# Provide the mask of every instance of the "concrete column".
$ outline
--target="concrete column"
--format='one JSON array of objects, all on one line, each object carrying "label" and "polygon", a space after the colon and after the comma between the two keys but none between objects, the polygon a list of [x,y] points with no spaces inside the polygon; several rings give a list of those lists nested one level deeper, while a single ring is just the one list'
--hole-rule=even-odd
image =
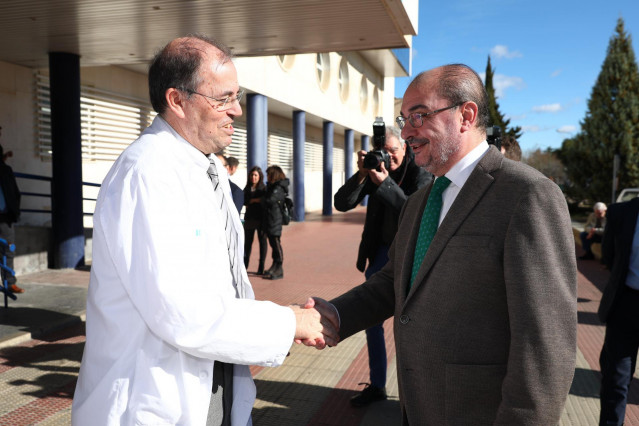
[{"label": "concrete column", "polygon": [[324,121],[323,126],[323,209],[322,214],[325,216],[332,216],[332,184],[333,162],[333,144],[334,122]]},{"label": "concrete column", "polygon": [[[361,138],[361,149],[365,151],[369,151],[370,136],[368,135],[362,135]],[[360,204],[360,205],[365,206],[367,206],[368,198],[368,196],[365,196]]]},{"label": "concrete column", "polygon": [[80,67],[78,55],[60,52],[49,52],[49,59],[52,146],[52,182],[51,186],[52,206],[53,269],[74,268],[84,265],[84,247],[85,243],[83,218],[81,137],[80,84]]},{"label": "concrete column", "polygon": [[295,217],[298,222],[303,222],[305,219],[305,178],[304,174],[305,158],[304,148],[305,142],[305,111],[293,111],[293,194]]},{"label": "concrete column", "polygon": [[249,170],[254,166],[259,166],[265,174],[268,159],[267,154],[268,128],[268,112],[267,97],[260,94],[249,94],[247,97],[246,109],[247,137],[247,170]]},{"label": "concrete column", "polygon": [[353,168],[352,164],[354,144],[354,131],[351,129],[345,129],[344,141],[345,171],[345,180],[348,180],[353,174]]}]

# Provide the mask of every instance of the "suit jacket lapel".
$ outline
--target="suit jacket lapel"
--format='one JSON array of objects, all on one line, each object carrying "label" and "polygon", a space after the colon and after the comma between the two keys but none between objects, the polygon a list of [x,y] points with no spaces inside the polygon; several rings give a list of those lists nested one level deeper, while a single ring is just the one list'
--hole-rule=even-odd
[{"label": "suit jacket lapel", "polygon": [[[497,150],[491,148],[479,162],[464,185],[437,231],[429,247],[406,300],[407,302],[417,289],[423,283],[430,270],[452,237],[495,180],[491,173],[500,167],[503,157]],[[410,265],[407,269],[411,268],[417,236],[413,236],[410,240]],[[416,219],[416,227],[417,231],[426,202],[424,200]],[[403,288],[407,289],[410,276],[403,272],[404,284]]]}]

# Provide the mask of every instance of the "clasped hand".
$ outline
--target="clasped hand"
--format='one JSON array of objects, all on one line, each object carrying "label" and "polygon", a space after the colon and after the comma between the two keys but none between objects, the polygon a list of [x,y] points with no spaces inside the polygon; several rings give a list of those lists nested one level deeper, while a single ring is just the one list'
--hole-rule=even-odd
[{"label": "clasped hand", "polygon": [[323,349],[327,346],[336,346],[339,341],[339,321],[337,312],[334,306],[320,298],[309,298],[305,305],[293,305],[289,307],[294,311],[296,318],[296,324],[295,343],[302,343],[307,346],[313,346],[318,349]]}]

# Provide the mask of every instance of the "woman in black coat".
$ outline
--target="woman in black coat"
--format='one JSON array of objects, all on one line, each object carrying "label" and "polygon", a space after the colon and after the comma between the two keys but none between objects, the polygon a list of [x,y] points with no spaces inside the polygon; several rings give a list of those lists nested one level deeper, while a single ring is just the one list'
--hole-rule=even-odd
[{"label": "woman in black coat", "polygon": [[280,239],[282,232],[282,207],[288,194],[289,182],[281,168],[273,164],[266,169],[268,185],[263,199],[264,213],[263,227],[272,250],[273,265],[264,274],[265,278],[270,279],[279,279],[283,278],[283,252]]},{"label": "woman in black coat", "polygon": [[244,218],[245,243],[244,250],[244,264],[248,268],[255,232],[257,232],[259,245],[259,262],[257,274],[262,275],[264,271],[264,267],[267,251],[267,239],[263,227],[263,206],[262,201],[266,191],[263,173],[259,166],[255,166],[248,171],[247,183],[244,189],[244,205],[246,206]]}]

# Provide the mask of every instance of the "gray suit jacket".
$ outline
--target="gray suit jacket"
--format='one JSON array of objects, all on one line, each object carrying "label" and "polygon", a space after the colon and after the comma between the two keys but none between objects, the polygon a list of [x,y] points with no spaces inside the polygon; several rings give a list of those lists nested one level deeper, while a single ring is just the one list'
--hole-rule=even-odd
[{"label": "gray suit jacket", "polygon": [[393,315],[400,397],[404,424],[413,426],[444,425],[554,425],[558,423],[572,380],[575,366],[577,312],[575,248],[566,201],[557,185],[532,168],[505,158],[493,147],[478,164],[459,194],[438,230],[424,259],[412,289],[408,288],[419,225],[431,185],[418,191],[408,199],[400,218],[399,230],[391,248],[387,265],[365,283],[332,301],[339,311],[341,322],[340,337],[345,338]]}]

